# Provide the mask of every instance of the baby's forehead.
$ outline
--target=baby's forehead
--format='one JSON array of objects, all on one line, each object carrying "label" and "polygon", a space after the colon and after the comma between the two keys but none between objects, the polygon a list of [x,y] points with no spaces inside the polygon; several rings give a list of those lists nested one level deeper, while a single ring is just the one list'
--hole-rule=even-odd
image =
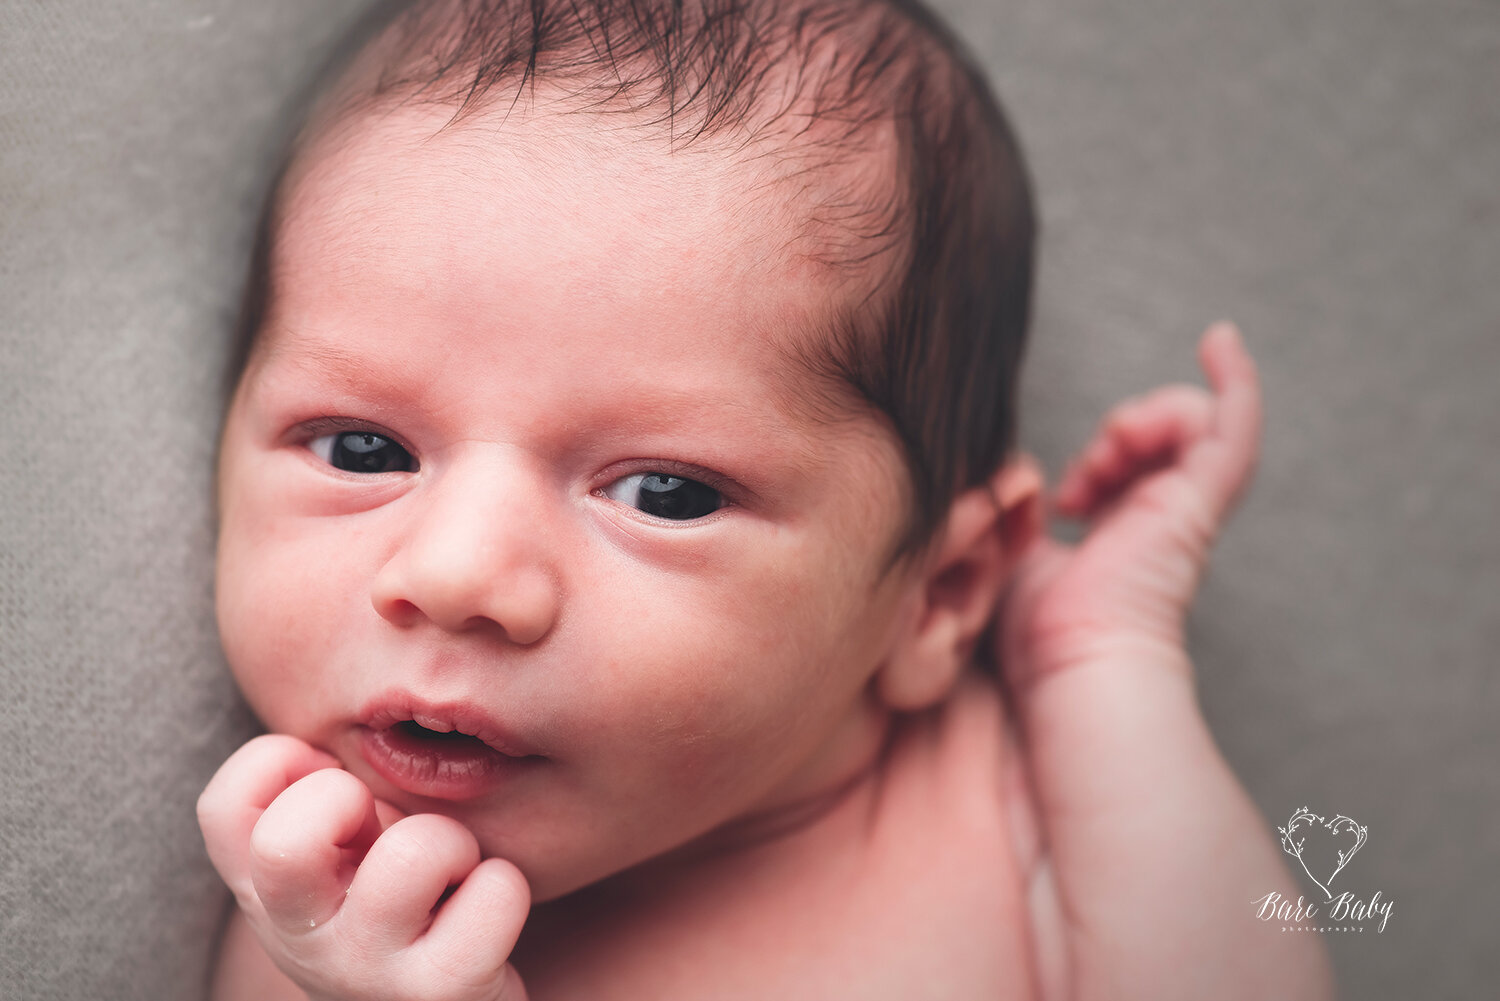
[{"label": "baby's forehead", "polygon": [[[283,181],[274,214],[274,251],[297,223],[322,222],[331,238],[342,241],[351,267],[367,249],[358,242],[380,231],[383,217],[417,213],[451,226],[490,226],[499,240],[524,231],[528,245],[560,268],[580,237],[598,244],[614,259],[619,282],[655,281],[733,299],[763,296],[778,289],[797,290],[812,322],[797,325],[808,339],[842,325],[851,309],[870,299],[897,256],[887,219],[894,181],[882,154],[808,148],[782,136],[761,136],[754,144],[712,141],[677,149],[617,119],[546,110],[526,115],[483,114],[456,121],[446,106],[407,105],[344,116],[304,139]],[[273,253],[273,280],[297,274],[281,253]],[[352,214],[371,224],[362,228],[332,224]],[[432,252],[434,248],[415,245],[412,253]]]},{"label": "baby's forehead", "polygon": [[550,171],[599,158],[627,165],[631,185],[670,184],[690,195],[707,181],[728,177],[739,229],[777,237],[787,252],[842,272],[899,245],[907,199],[900,176],[901,119],[912,94],[906,79],[933,58],[932,39],[890,0],[745,0],[730,7],[662,0],[635,0],[625,5],[597,0],[534,0],[528,8],[508,0],[476,7],[453,0],[412,2],[363,47],[320,102],[309,129],[317,139],[403,121],[422,143],[433,133],[464,135],[447,153],[498,157],[516,152]]},{"label": "baby's forehead", "polygon": [[[586,311],[596,302],[655,302],[660,316],[692,315],[722,326],[750,317],[743,341],[704,337],[703,351],[762,353],[773,349],[782,366],[786,403],[806,416],[838,420],[864,407],[827,368],[828,344],[870,292],[854,268],[831,267],[808,248],[826,251],[833,237],[808,238],[823,223],[809,216],[806,175],[794,182],[766,159],[738,159],[707,146],[671,151],[631,135],[607,133],[580,117],[473,118],[454,125],[446,108],[409,107],[347,118],[307,141],[284,184],[269,263],[272,311],[294,311],[311,284],[336,285],[383,270],[394,287],[416,273],[450,275],[466,295],[479,286],[561,290]],[[515,305],[497,299],[488,304],[499,312]]]},{"label": "baby's forehead", "polygon": [[[605,198],[625,203],[644,196],[654,202],[655,216],[640,219],[643,239],[654,222],[697,214],[741,238],[763,240],[762,256],[798,260],[843,274],[894,255],[901,243],[899,220],[904,205],[897,168],[897,139],[893,122],[867,122],[855,134],[836,126],[817,128],[793,118],[700,136],[690,143],[678,142],[669,125],[648,118],[579,107],[575,91],[541,82],[529,87],[525,106],[493,107],[469,114],[444,103],[400,102],[360,106],[353,112],[317,118],[298,143],[280,193],[295,202],[301,180],[310,173],[340,171],[364,177],[443,162],[481,171],[492,165],[511,165],[537,185],[555,191],[573,183],[574,207],[590,216]],[[725,230],[711,227],[694,251],[708,252]],[[451,173],[435,172],[429,181],[435,190],[452,180]]]}]

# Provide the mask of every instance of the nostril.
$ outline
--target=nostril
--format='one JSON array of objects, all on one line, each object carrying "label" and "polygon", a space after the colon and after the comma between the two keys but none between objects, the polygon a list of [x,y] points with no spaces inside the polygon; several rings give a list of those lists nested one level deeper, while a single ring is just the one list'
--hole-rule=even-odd
[{"label": "nostril", "polygon": [[373,602],[376,610],[382,617],[396,625],[408,625],[415,621],[421,614],[421,610],[412,602],[406,599],[398,598],[390,598],[382,601],[378,596]]}]

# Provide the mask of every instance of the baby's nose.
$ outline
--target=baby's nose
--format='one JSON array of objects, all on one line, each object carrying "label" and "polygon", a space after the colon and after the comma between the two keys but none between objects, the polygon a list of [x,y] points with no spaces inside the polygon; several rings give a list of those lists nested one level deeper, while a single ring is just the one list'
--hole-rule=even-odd
[{"label": "baby's nose", "polygon": [[520,463],[499,461],[495,456],[478,456],[446,468],[407,499],[412,508],[397,549],[375,578],[371,596],[376,612],[393,624],[407,628],[425,621],[451,632],[498,628],[512,644],[531,645],[543,639],[555,625],[561,601],[561,585],[551,552],[551,517],[540,480]]}]

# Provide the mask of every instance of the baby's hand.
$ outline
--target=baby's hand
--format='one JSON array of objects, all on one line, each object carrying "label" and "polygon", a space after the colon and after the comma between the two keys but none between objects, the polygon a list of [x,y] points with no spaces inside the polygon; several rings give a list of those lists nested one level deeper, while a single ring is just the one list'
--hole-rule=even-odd
[{"label": "baby's hand", "polygon": [[1105,655],[1155,647],[1167,652],[1181,650],[1183,621],[1213,540],[1254,470],[1258,454],[1260,401],[1256,371],[1234,328],[1226,324],[1209,329],[1200,344],[1200,359],[1215,392],[1188,385],[1170,385],[1116,407],[1105,420],[1095,438],[1066,471],[1052,499],[1058,513],[1090,522],[1087,537],[1074,548],[1044,538],[1028,557],[1014,581],[1005,614],[1003,662],[1013,684],[1027,685],[1039,676]]},{"label": "baby's hand", "polygon": [[1253,471],[1258,451],[1260,400],[1255,367],[1233,328],[1223,324],[1206,332],[1199,353],[1214,392],[1187,386],[1169,386],[1116,409],[1058,486],[1056,508],[1089,521],[1087,536],[1075,547],[1043,538],[1021,562],[1002,612],[999,656],[1014,699],[1030,778],[1032,813],[1044,850],[1031,873],[1038,973],[1047,998],[1323,998],[1332,993],[1325,958],[1316,937],[1285,934],[1255,917],[1253,901],[1271,891],[1296,894],[1268,829],[1220,755],[1201,715],[1183,637],[1183,621],[1214,538]]},{"label": "baby's hand", "polygon": [[529,890],[522,874],[506,861],[482,858],[474,836],[454,819],[431,814],[405,816],[376,800],[363,782],[339,768],[335,759],[292,737],[273,735],[251,740],[222,766],[199,799],[198,816],[210,856],[271,960],[315,1001],[351,998],[525,1001],[525,989],[508,959],[529,910]]}]

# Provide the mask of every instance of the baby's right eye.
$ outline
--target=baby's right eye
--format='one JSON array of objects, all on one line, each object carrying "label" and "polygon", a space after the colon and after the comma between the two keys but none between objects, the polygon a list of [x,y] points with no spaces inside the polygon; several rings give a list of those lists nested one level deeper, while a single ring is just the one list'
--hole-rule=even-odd
[{"label": "baby's right eye", "polygon": [[357,473],[414,472],[418,466],[413,456],[389,437],[369,431],[341,431],[312,438],[307,444],[309,450],[336,469]]}]

